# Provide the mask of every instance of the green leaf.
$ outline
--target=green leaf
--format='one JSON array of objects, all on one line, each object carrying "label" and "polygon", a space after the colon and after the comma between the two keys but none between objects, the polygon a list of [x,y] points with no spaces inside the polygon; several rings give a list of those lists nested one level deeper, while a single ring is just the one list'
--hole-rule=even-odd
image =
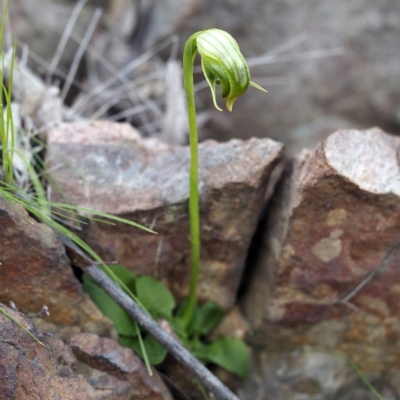
[{"label": "green leaf", "polygon": [[175,301],[171,293],[161,282],[150,276],[141,276],[136,278],[136,294],[141,303],[151,315],[156,319],[161,316],[168,318],[172,318],[172,311],[175,307]]},{"label": "green leaf", "polygon": [[208,361],[209,362],[208,356],[209,348],[210,345],[203,342],[197,338],[189,338],[191,339],[183,340],[183,342],[184,346],[189,349],[198,360],[206,365]]},{"label": "green leaf", "polygon": [[249,351],[245,343],[240,339],[229,337],[224,337],[206,346],[206,351],[201,354],[202,358],[219,366],[235,374],[241,378],[246,378],[248,374],[249,364]]},{"label": "green leaf", "polygon": [[223,313],[222,309],[214,302],[208,302],[196,307],[194,314],[193,319],[188,328],[189,333],[196,336],[204,336],[211,332],[220,321],[222,319]]},{"label": "green leaf", "polygon": [[109,272],[110,269],[130,290],[134,291],[136,278],[132,271],[120,265],[108,265],[107,268],[103,268],[103,271],[112,278],[111,274]]},{"label": "green leaf", "polygon": [[115,327],[118,333],[122,335],[133,336],[137,333],[134,321],[131,318],[115,301],[88,276],[84,273],[83,278],[83,288],[104,315],[113,321]]},{"label": "green leaf", "polygon": [[[158,342],[152,337],[152,336],[148,335],[144,338],[143,342],[147,355],[149,362],[153,365],[157,365],[163,362],[167,354],[167,350]],[[132,348],[142,359],[143,357],[142,350],[141,350],[139,341],[137,337],[131,337],[121,336],[119,340],[120,344],[126,347]]]},{"label": "green leaf", "polygon": [[188,336],[184,322],[182,318],[180,317],[174,317],[170,319],[168,319],[169,326],[170,325],[174,332],[178,335],[180,339],[186,339]]}]

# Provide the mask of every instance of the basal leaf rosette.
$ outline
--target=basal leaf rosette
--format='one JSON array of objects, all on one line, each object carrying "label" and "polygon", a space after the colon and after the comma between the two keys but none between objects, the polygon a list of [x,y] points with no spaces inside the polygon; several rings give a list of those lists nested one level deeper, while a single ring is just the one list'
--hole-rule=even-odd
[{"label": "basal leaf rosette", "polygon": [[226,101],[226,108],[231,112],[233,104],[237,97],[244,93],[250,85],[264,91],[264,89],[250,81],[250,75],[248,66],[243,56],[240,51],[239,46],[235,39],[227,32],[217,29],[209,29],[199,34],[196,39],[197,49],[201,56],[202,68],[207,81],[211,90],[214,104],[217,109],[223,111],[217,104],[216,97],[216,84],[220,84],[222,88],[222,96]]}]

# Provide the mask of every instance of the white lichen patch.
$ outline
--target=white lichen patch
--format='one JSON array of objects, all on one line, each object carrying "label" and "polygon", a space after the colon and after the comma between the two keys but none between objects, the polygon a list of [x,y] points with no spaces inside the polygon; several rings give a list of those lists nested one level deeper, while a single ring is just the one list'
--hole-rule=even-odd
[{"label": "white lichen patch", "polygon": [[364,191],[383,194],[392,193],[400,197],[400,172],[396,152],[399,145],[399,140],[387,134],[377,128],[363,131],[351,130],[347,130],[337,131],[328,138],[325,143],[325,154],[330,165],[340,174],[356,184]]},{"label": "white lichen patch", "polygon": [[322,239],[312,247],[312,253],[317,257],[324,262],[328,262],[331,261],[340,255],[342,248],[342,242],[340,238],[344,231],[340,229],[336,229],[331,232],[329,237]]}]

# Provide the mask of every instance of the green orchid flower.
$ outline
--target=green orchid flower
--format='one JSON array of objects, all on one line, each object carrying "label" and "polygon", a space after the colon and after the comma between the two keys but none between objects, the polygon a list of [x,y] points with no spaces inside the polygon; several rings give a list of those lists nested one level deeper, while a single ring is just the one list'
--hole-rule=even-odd
[{"label": "green orchid flower", "polygon": [[196,39],[197,49],[201,57],[202,68],[206,79],[211,89],[214,104],[217,109],[223,111],[219,107],[216,100],[216,84],[222,85],[222,96],[226,101],[226,108],[231,112],[233,104],[237,97],[244,93],[250,85],[260,90],[265,91],[262,87],[250,81],[250,75],[248,66],[243,56],[240,51],[238,43],[231,35],[224,31],[217,29],[209,29],[199,34]]},{"label": "green orchid flower", "polygon": [[205,77],[211,89],[214,104],[217,109],[223,111],[218,106],[216,99],[216,85],[220,84],[222,88],[222,96],[226,101],[226,108],[231,112],[234,101],[251,86],[263,91],[265,90],[251,81],[248,65],[240,51],[237,43],[229,33],[218,29],[210,29],[193,34],[187,41],[185,45],[183,57],[184,86],[186,95],[189,126],[190,152],[191,156],[190,168],[189,191],[190,240],[191,244],[191,267],[188,297],[183,312],[183,323],[188,327],[193,317],[196,304],[196,294],[200,260],[200,224],[198,178],[198,145],[193,78],[193,66],[196,53],[199,52]]}]

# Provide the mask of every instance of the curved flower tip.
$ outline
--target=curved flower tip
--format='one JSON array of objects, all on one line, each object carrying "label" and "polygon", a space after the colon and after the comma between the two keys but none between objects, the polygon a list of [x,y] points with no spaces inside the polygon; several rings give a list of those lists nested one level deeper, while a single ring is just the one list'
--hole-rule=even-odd
[{"label": "curved flower tip", "polygon": [[267,91],[250,80],[250,75],[248,66],[243,56],[240,51],[237,43],[231,35],[224,31],[217,29],[210,29],[199,33],[196,39],[197,49],[201,56],[202,68],[206,79],[210,87],[215,107],[220,111],[223,111],[218,105],[216,99],[216,84],[222,85],[222,96],[226,101],[226,107],[228,111],[232,111],[233,104],[237,97],[244,93],[250,85],[260,90]]}]

